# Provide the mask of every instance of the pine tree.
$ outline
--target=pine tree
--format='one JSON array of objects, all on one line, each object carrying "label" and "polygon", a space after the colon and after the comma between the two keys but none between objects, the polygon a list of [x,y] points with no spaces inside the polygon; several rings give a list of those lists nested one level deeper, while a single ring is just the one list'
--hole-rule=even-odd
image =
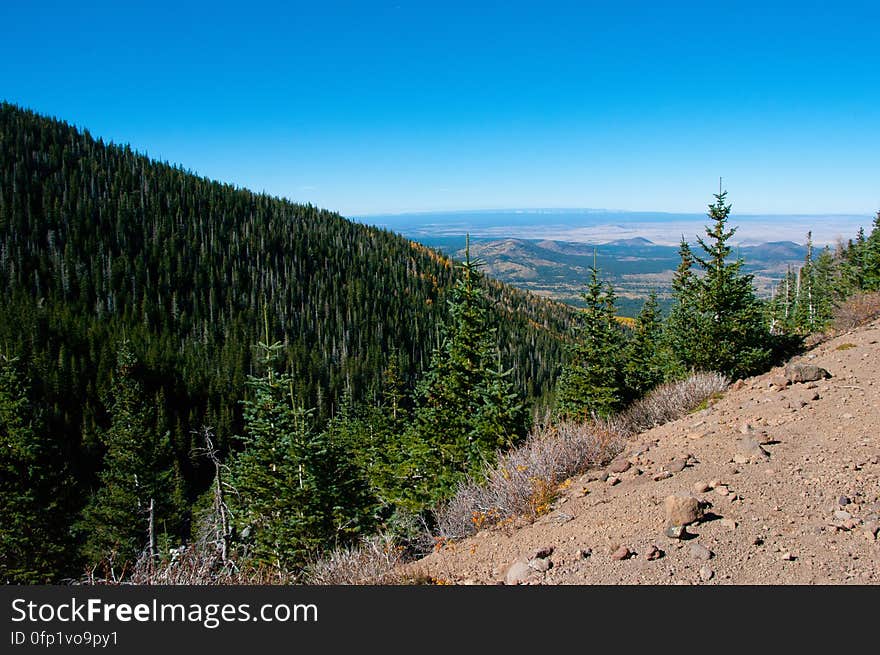
[{"label": "pine tree", "polygon": [[66,540],[62,532],[65,520],[60,503],[60,484],[62,472],[57,470],[58,458],[46,439],[45,427],[26,396],[29,385],[19,372],[17,359],[0,354],[0,584],[52,583],[64,568]]},{"label": "pine tree", "polygon": [[127,341],[123,341],[118,348],[110,408],[111,426],[102,436],[106,451],[99,477],[101,486],[84,511],[83,518],[78,527],[85,537],[83,553],[90,563],[110,563],[121,566],[136,559],[141,553],[155,544],[155,533],[150,534],[151,512],[161,512],[169,504],[169,487],[171,472],[166,463],[170,448],[167,433],[158,439],[155,433],[155,422],[145,402],[142,388],[136,377],[137,361]]},{"label": "pine tree", "polygon": [[240,439],[244,445],[232,467],[232,483],[237,492],[234,513],[238,531],[252,561],[283,571],[294,570],[304,565],[309,557],[331,545],[344,544],[370,527],[372,509],[367,488],[348,452],[325,433],[315,430],[311,412],[297,404],[293,390],[294,376],[276,371],[276,361],[281,355],[283,344],[269,341],[268,317],[266,319],[266,339],[258,344],[265,373],[262,377],[251,376],[248,381],[252,397],[244,402],[245,434]]},{"label": "pine tree", "polygon": [[730,240],[737,228],[727,229],[731,205],[725,204],[726,192],[718,192],[715,203],[709,206],[709,214],[712,224],[706,227],[706,238],[697,238],[705,256],[692,258],[705,274],[699,278],[690,272],[690,248],[684,251],[677,288],[673,290],[675,302],[668,328],[667,341],[684,368],[718,371],[734,377],[750,375],[765,369],[770,363],[773,353],[771,336],[763,315],[762,307],[755,294],[751,275],[741,274],[742,260],[727,261],[731,251]]},{"label": "pine tree", "polygon": [[624,379],[623,354],[624,336],[621,328],[615,318],[615,297],[612,285],[602,283],[597,267],[593,264],[589,285],[582,296],[585,303],[571,344],[569,361],[563,368],[557,387],[556,414],[561,418],[582,420],[597,416],[605,416],[622,407],[628,396]]},{"label": "pine tree", "polygon": [[429,369],[418,383],[415,396],[414,424],[406,439],[408,458],[406,474],[412,482],[411,506],[417,509],[432,503],[451,491],[464,473],[475,470],[493,459],[495,450],[509,446],[526,434],[528,418],[525,408],[510,379],[510,371],[502,369],[499,359],[497,331],[491,325],[484,291],[478,281],[479,263],[471,260],[468,244],[462,275],[451,291],[449,302],[449,320],[443,325],[441,345],[434,350]]},{"label": "pine tree", "polygon": [[880,211],[878,211],[874,219],[872,231],[865,242],[863,258],[864,275],[863,288],[868,291],[875,291],[880,290]]},{"label": "pine tree", "polygon": [[639,398],[663,381],[669,369],[669,358],[662,344],[663,323],[658,304],[656,293],[652,290],[636,320],[632,335],[627,344],[625,359],[625,375],[626,387],[634,398]]}]

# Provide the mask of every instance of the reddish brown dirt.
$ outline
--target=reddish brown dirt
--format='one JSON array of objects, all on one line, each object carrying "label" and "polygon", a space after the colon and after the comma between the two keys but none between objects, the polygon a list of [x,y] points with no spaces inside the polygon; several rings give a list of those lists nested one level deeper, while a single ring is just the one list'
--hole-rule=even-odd
[{"label": "reddish brown dirt", "polygon": [[[553,547],[550,570],[532,572],[524,584],[873,584],[880,582],[880,535],[874,536],[880,512],[880,320],[865,327],[830,339],[793,361],[824,366],[834,377],[816,382],[777,387],[782,367],[740,383],[706,409],[633,438],[623,455],[632,465],[614,486],[603,480],[604,469],[575,478],[564,485],[550,512],[524,527],[495,527],[444,547],[411,567],[440,581],[459,584],[498,584],[516,559],[526,559],[539,548]],[[676,540],[665,535],[664,497],[679,492],[692,493],[706,505],[707,518],[689,527],[690,540]],[[738,444],[745,436],[759,440],[770,457],[745,461]],[[674,461],[687,457],[689,464],[660,482],[653,479]],[[692,553],[692,544],[704,545],[713,555],[706,561]],[[622,545],[636,554],[619,562],[610,555]],[[652,545],[664,552],[657,560],[646,558]],[[696,483],[713,484],[714,490],[695,492]]]}]

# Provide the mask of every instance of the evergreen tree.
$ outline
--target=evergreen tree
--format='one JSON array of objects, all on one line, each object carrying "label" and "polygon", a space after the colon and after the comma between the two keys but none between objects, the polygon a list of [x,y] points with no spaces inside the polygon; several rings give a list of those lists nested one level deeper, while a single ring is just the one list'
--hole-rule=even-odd
[{"label": "evergreen tree", "polygon": [[675,355],[685,368],[718,371],[734,377],[750,375],[765,369],[771,362],[773,353],[771,336],[763,315],[762,307],[755,294],[751,275],[741,274],[742,260],[727,261],[732,250],[728,242],[737,228],[727,229],[731,205],[725,204],[726,192],[718,192],[715,203],[709,206],[709,214],[712,224],[706,227],[706,238],[697,238],[705,257],[693,256],[694,261],[705,274],[700,278],[690,271],[690,248],[684,251],[674,294],[675,302],[668,328],[668,342]]},{"label": "evergreen tree", "polygon": [[875,291],[880,290],[880,211],[878,211],[874,219],[872,231],[865,242],[864,247],[863,262],[864,272],[863,289],[870,291]]},{"label": "evergreen tree", "polygon": [[69,545],[63,531],[66,518],[62,512],[60,484],[62,472],[57,470],[58,459],[45,435],[45,428],[29,402],[27,394],[30,385],[21,376],[15,359],[0,354],[0,584],[51,583],[64,568],[65,547]]},{"label": "evergreen tree", "polygon": [[102,435],[106,451],[99,477],[101,486],[84,511],[83,518],[78,527],[85,537],[83,552],[89,563],[107,562],[121,566],[137,558],[142,551],[155,547],[155,532],[149,530],[158,517],[167,513],[170,501],[171,471],[168,461],[170,447],[168,433],[156,438],[154,418],[145,402],[141,385],[136,376],[137,361],[126,340],[119,345],[110,403],[111,427]]},{"label": "evergreen tree", "polygon": [[628,396],[624,378],[623,354],[624,334],[615,317],[615,296],[612,286],[601,282],[598,269],[593,265],[589,285],[582,296],[585,303],[570,346],[570,357],[563,369],[557,386],[556,415],[562,418],[581,420],[596,416],[607,416],[622,407]]},{"label": "evergreen tree", "polygon": [[478,263],[471,260],[468,246],[462,276],[452,289],[449,301],[449,320],[443,326],[441,345],[434,351],[429,369],[416,386],[414,424],[406,439],[408,458],[407,475],[413,481],[411,505],[417,509],[433,502],[449,492],[465,472],[475,470],[492,459],[497,449],[507,447],[525,435],[528,425],[528,417],[523,403],[510,380],[510,371],[500,367],[496,327],[491,326],[484,292],[478,282]]},{"label": "evergreen tree", "polygon": [[298,405],[293,392],[293,375],[277,372],[275,366],[284,346],[279,342],[269,343],[268,319],[266,321],[266,340],[258,345],[266,372],[262,377],[250,377],[248,381],[253,396],[244,402],[245,434],[240,438],[244,445],[232,467],[233,486],[236,490],[236,509],[233,513],[248,555],[254,562],[284,571],[293,570],[305,564],[308,557],[329,546],[347,543],[370,526],[372,509],[367,489],[349,453],[325,433],[315,430],[311,412]]},{"label": "evergreen tree", "polygon": [[653,290],[643,306],[636,320],[632,335],[627,344],[625,360],[625,375],[626,387],[632,396],[637,398],[642,396],[663,381],[669,369],[669,359],[662,343],[663,325],[656,294]]}]

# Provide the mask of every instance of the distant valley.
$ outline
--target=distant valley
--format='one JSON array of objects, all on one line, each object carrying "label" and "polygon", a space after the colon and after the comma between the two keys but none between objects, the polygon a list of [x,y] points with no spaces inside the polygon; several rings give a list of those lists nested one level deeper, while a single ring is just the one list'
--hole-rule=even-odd
[{"label": "distant valley", "polygon": [[[615,212],[604,210],[514,210],[492,211],[420,213],[367,217],[356,220],[396,230],[409,238],[460,259],[464,258],[465,232],[471,233],[471,255],[484,263],[484,271],[502,281],[537,294],[578,306],[594,258],[603,278],[614,284],[621,315],[634,316],[651,290],[656,290],[663,307],[669,305],[672,275],[679,261],[677,245],[683,235],[700,254],[695,238],[703,233],[705,215],[650,212]],[[789,266],[800,266],[806,255],[806,232],[812,230],[815,246],[831,245],[870,223],[869,216],[766,216],[744,215],[733,220],[738,229],[734,240],[738,243],[733,255],[744,258],[746,271],[754,275],[755,286],[760,296],[769,297]]]}]

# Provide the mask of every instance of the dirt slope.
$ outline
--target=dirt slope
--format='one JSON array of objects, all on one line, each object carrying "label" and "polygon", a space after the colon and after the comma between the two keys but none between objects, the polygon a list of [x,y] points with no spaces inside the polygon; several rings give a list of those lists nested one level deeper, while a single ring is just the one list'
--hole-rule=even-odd
[{"label": "dirt slope", "polygon": [[[444,582],[463,584],[577,584],[880,584],[880,535],[875,536],[880,512],[880,320],[863,328],[834,338],[792,361],[825,367],[833,378],[785,386],[781,368],[737,384],[709,408],[637,436],[614,464],[625,472],[595,471],[570,481],[549,513],[527,526],[490,529],[441,549],[415,564],[420,571]],[[706,509],[703,521],[687,526],[686,540],[667,537],[664,498],[675,493],[694,494]],[[620,560],[611,557],[622,545],[634,554]],[[534,558],[536,551],[552,549],[552,555]]]}]

